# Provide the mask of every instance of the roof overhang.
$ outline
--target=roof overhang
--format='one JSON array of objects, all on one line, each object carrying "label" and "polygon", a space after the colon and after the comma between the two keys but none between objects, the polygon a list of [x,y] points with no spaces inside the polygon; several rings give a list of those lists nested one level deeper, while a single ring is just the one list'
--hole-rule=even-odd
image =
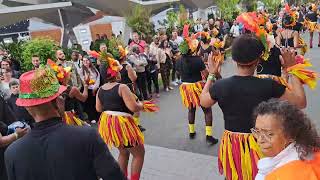
[{"label": "roof overhang", "polygon": [[196,8],[205,9],[213,5],[214,5],[214,1],[212,0],[181,0],[181,3],[185,4],[190,7]]},{"label": "roof overhang", "polygon": [[33,5],[23,6],[13,7],[1,8],[0,11],[0,15],[1,17],[0,22],[0,26],[5,26],[24,20],[34,17],[39,17],[52,14],[53,13],[57,13],[58,9],[59,9],[72,6],[72,2],[62,2],[58,3],[47,4]]}]

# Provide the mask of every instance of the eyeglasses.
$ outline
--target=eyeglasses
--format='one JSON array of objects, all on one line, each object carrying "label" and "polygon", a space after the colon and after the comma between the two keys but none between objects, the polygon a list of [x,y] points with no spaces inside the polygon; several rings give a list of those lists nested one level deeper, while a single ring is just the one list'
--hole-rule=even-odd
[{"label": "eyeglasses", "polygon": [[250,130],[251,130],[253,136],[257,139],[261,137],[268,141],[271,141],[271,139],[273,135],[273,133],[269,131],[265,130],[259,130],[255,128],[251,128]]}]

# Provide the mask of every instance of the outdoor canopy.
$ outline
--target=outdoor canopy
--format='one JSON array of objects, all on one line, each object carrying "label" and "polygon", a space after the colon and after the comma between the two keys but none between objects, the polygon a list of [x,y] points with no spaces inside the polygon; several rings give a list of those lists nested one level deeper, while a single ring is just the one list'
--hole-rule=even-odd
[{"label": "outdoor canopy", "polygon": [[[133,7],[136,5],[141,5],[147,9],[151,9],[153,13],[157,13],[165,8],[168,8],[170,4],[175,2],[179,2],[181,0],[160,0],[146,1],[148,2],[137,0],[70,0],[70,2],[76,3],[99,10],[100,10],[109,15],[116,16],[125,16],[128,11]],[[33,5],[38,4],[46,4],[50,3],[65,2],[62,0],[3,0],[3,4],[9,6],[13,3],[17,4],[18,3]]]}]

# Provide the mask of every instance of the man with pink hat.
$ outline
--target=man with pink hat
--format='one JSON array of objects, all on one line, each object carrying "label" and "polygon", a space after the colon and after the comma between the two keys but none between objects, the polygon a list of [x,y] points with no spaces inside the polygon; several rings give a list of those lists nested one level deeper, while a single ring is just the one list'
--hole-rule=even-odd
[{"label": "man with pink hat", "polygon": [[65,86],[60,85],[54,73],[48,68],[40,68],[36,70],[24,73],[20,78],[20,92],[19,97],[15,103],[19,106],[24,106],[36,121],[35,126],[29,133],[9,146],[5,153],[5,161],[9,180],[96,180],[99,178],[106,180],[126,180],[118,165],[110,153],[107,147],[95,129],[88,127],[83,127],[69,126],[62,122],[61,113],[60,109],[61,105],[60,95],[66,90]]}]

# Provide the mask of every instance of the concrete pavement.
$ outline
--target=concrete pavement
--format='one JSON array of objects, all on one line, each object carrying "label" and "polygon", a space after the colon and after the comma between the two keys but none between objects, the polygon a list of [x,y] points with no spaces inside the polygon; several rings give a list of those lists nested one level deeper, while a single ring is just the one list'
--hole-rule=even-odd
[{"label": "concrete pavement", "polygon": [[[145,148],[146,149],[144,166],[142,171],[141,180],[224,180],[223,176],[219,175],[218,171],[217,162],[217,157],[205,155],[183,151],[155,146],[146,145]],[[114,147],[111,151],[115,158],[117,158],[118,152]]]}]

